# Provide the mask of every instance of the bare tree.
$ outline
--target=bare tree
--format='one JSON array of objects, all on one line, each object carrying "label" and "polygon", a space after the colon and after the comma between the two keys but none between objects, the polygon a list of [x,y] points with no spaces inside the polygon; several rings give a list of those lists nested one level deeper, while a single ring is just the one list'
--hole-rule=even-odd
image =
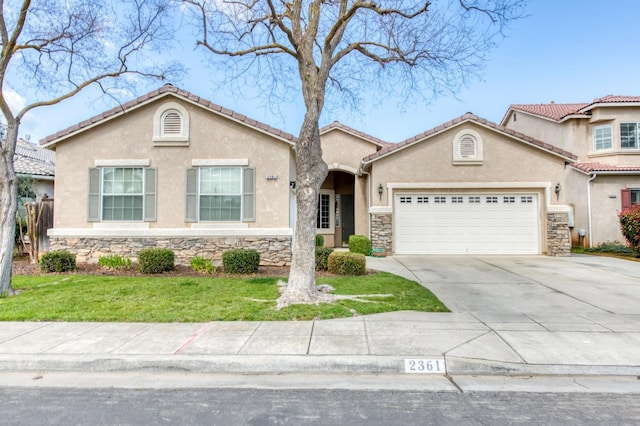
[{"label": "bare tree", "polygon": [[[323,160],[319,131],[319,120],[328,96],[343,92],[356,97],[360,91],[379,90],[383,93],[395,93],[407,99],[430,97],[443,91],[455,91],[465,84],[468,76],[476,73],[484,62],[484,56],[507,23],[521,16],[524,0],[460,0],[424,2],[401,0],[182,0],[194,14],[200,33],[198,44],[217,56],[230,59],[235,73],[245,79],[252,75],[259,81],[266,75],[269,81],[259,86],[271,94],[280,92],[277,88],[301,90],[306,111],[295,147],[297,216],[291,269],[288,284],[280,300],[281,305],[293,303],[312,303],[317,300],[314,266],[314,242],[317,200],[319,188],[329,171]],[[287,71],[297,71],[297,78]]]},{"label": "bare tree", "polygon": [[[75,95],[89,86],[98,85],[103,92],[113,97],[118,89],[135,84],[137,78],[163,78],[181,70],[171,64],[153,65],[157,61],[150,56],[169,45],[173,32],[168,18],[170,7],[170,0],[20,0],[8,1],[0,0],[0,39],[2,46],[0,61],[0,108],[6,132],[0,142],[0,294],[12,294],[11,274],[18,187],[13,161],[21,122],[27,113],[36,108],[56,104]],[[24,98],[26,105],[13,111],[9,100],[12,93]],[[127,80],[117,78],[124,75],[133,76]]]}]

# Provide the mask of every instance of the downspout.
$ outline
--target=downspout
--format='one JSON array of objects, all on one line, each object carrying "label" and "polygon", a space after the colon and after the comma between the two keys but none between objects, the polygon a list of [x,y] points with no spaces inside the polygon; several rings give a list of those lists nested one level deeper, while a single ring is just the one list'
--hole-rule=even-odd
[{"label": "downspout", "polygon": [[587,187],[588,221],[588,232],[589,243],[588,245],[590,249],[592,247],[591,243],[592,239],[592,220],[591,197],[591,182],[597,177],[597,173],[593,173],[591,178],[587,182]]}]

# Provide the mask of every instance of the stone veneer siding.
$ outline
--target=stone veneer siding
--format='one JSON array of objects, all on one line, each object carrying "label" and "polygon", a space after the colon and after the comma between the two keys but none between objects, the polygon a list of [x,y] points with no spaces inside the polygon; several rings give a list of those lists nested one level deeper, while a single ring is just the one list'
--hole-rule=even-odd
[{"label": "stone veneer siding", "polygon": [[384,249],[389,254],[391,254],[393,249],[392,244],[393,239],[392,218],[392,214],[372,214],[370,220],[372,248]]},{"label": "stone veneer siding", "polygon": [[547,213],[547,252],[549,256],[570,256],[571,250],[571,241],[568,223],[568,213]]},{"label": "stone veneer siding", "polygon": [[176,264],[189,265],[192,257],[201,256],[209,259],[220,260],[223,252],[233,249],[241,248],[254,249],[260,253],[260,264],[264,266],[289,266],[291,262],[291,237],[213,237],[199,238],[189,237],[179,238],[137,237],[133,238],[115,237],[88,238],[84,237],[72,238],[51,236],[50,241],[50,250],[67,250],[75,254],[77,263],[97,263],[100,256],[119,255],[136,261],[139,252],[144,249],[151,248],[168,248],[174,251],[176,259]]}]

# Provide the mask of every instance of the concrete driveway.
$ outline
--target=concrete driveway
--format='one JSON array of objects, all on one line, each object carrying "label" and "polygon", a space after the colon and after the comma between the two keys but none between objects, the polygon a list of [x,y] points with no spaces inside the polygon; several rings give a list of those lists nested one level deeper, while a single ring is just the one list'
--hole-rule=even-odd
[{"label": "concrete driveway", "polygon": [[547,317],[551,315],[584,314],[590,316],[602,314],[640,315],[640,263],[613,258],[579,255],[564,258],[541,256],[396,256],[385,259],[372,258],[369,267],[398,273],[423,284],[436,294],[453,312],[464,312],[488,315],[499,314],[502,318],[509,314]]}]

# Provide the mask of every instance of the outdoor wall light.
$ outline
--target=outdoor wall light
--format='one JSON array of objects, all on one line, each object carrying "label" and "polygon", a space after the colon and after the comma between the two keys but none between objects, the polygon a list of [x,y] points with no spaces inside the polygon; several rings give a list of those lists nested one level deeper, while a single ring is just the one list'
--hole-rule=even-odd
[{"label": "outdoor wall light", "polygon": [[561,184],[558,182],[555,186],[555,193],[557,197],[558,199],[559,197],[559,195],[561,191]]},{"label": "outdoor wall light", "polygon": [[378,187],[378,192],[380,199],[381,200],[383,193],[383,187],[381,183],[380,183]]},{"label": "outdoor wall light", "polygon": [[291,189],[295,189],[296,187],[296,181],[290,181],[289,184]]}]

